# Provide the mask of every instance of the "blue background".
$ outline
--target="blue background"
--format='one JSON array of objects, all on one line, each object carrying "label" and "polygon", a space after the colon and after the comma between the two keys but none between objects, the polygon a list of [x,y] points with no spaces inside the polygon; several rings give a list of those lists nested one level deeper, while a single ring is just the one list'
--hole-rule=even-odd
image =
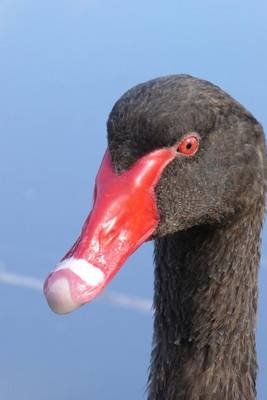
[{"label": "blue background", "polygon": [[[96,172],[106,146],[105,122],[114,101],[126,90],[135,84],[162,75],[174,73],[187,73],[207,79],[221,86],[250,110],[263,125],[267,127],[267,70],[267,5],[265,1],[223,0],[184,1],[66,0],[1,0],[0,7],[0,218],[0,265],[8,271],[43,279],[74,241],[91,205],[91,194]],[[110,305],[103,301],[97,301],[66,317],[56,316],[49,310],[41,292],[0,284],[0,400],[58,400],[89,399],[98,400],[119,399],[136,400],[143,399],[151,346],[152,318],[150,314]],[[111,285],[111,289],[135,296],[151,298],[153,282],[152,245],[147,244],[131,257]],[[262,265],[260,276],[260,301],[257,337],[259,366],[258,400],[267,399],[267,332],[265,311],[267,303],[267,237],[265,228]]]}]

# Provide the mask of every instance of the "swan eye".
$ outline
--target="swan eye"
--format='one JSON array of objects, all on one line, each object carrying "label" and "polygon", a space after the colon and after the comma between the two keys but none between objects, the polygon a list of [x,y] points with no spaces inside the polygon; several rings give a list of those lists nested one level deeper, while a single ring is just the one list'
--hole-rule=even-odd
[{"label": "swan eye", "polygon": [[178,145],[177,152],[182,154],[185,155],[190,156],[194,155],[197,151],[199,146],[199,137],[195,134],[190,134],[182,139],[180,143]]}]

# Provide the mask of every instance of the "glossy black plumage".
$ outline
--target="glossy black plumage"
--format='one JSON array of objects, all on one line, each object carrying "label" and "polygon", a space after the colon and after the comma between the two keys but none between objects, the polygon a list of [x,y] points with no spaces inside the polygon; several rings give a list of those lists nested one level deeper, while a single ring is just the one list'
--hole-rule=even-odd
[{"label": "glossy black plumage", "polygon": [[256,357],[255,352],[255,322],[257,303],[257,273],[259,261],[261,228],[264,214],[267,170],[266,153],[262,128],[255,118],[237,102],[219,88],[208,82],[185,75],[175,75],[149,81],[130,90],[115,104],[108,121],[108,139],[114,167],[119,172],[128,168],[141,156],[157,148],[172,145],[187,133],[197,132],[201,138],[199,150],[194,157],[181,157],[176,159],[166,168],[156,188],[157,202],[161,219],[155,235],[155,305],[154,341],[148,387],[148,400],[255,400]]}]

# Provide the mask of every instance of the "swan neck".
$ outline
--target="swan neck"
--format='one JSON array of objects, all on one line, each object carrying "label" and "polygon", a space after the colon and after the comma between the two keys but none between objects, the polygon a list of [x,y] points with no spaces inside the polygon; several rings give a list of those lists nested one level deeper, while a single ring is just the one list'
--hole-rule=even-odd
[{"label": "swan neck", "polygon": [[251,400],[256,398],[255,382],[256,378],[255,329],[257,302],[257,279],[260,249],[260,237],[262,218],[258,210],[226,226],[209,226],[195,227],[185,232],[181,232],[158,239],[155,244],[155,291],[154,304],[155,310],[154,333],[154,346],[152,354],[149,384],[149,400],[159,400],[165,398],[171,400],[217,400],[221,399],[228,400],[245,398]]}]

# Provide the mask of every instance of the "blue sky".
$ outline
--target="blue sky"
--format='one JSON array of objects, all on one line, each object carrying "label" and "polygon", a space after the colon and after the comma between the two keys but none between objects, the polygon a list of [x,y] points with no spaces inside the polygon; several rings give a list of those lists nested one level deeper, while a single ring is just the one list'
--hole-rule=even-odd
[{"label": "blue sky", "polygon": [[[267,78],[266,72],[267,56],[267,2],[257,0],[253,2],[237,0],[170,1],[70,0],[36,2],[32,0],[0,0],[0,193],[1,197],[0,256],[1,267],[10,272],[42,279],[72,244],[90,207],[94,177],[106,146],[105,122],[113,103],[123,92],[135,84],[162,75],[173,73],[187,73],[207,79],[221,86],[249,109],[266,128]],[[135,400],[143,398],[151,345],[152,319],[150,314],[112,305],[105,301],[96,301],[66,318],[51,314],[40,291],[0,284],[1,301],[0,306],[0,398],[7,400],[59,400],[88,399],[98,400],[121,399]],[[110,290],[149,299],[152,295],[153,281],[152,244],[146,244],[130,258],[111,286]],[[258,400],[267,399],[267,356],[265,310],[267,302],[267,237],[266,228],[263,243],[263,261],[260,276],[260,303],[258,323],[258,353],[259,363]]]}]

